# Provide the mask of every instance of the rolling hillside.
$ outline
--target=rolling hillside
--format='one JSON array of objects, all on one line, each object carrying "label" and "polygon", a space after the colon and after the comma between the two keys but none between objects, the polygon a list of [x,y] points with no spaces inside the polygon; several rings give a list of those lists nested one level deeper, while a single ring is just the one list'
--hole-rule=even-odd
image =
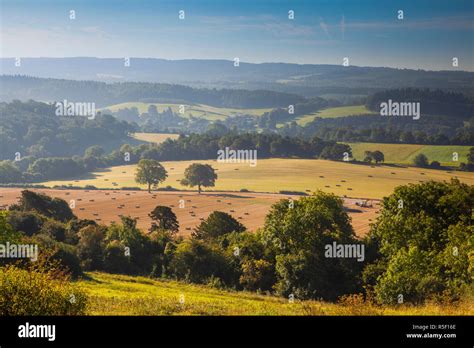
[{"label": "rolling hillside", "polygon": [[356,105],[352,106],[346,106],[329,108],[310,114],[298,117],[296,121],[299,125],[303,126],[312,121],[315,117],[328,118],[334,118],[347,116],[362,115],[373,114],[373,112],[369,110],[363,105]]},{"label": "rolling hillside", "polygon": [[357,300],[338,304],[316,301],[301,301],[296,298],[292,304],[285,298],[252,293],[222,290],[208,286],[189,284],[168,280],[155,280],[148,278],[92,272],[87,274],[89,280],[80,280],[77,284],[90,296],[86,314],[91,315],[474,315],[474,304],[464,301],[457,304],[441,305],[429,304],[421,306],[400,305],[396,307],[376,306]]},{"label": "rolling hillside", "polygon": [[[466,157],[471,146],[443,145],[429,145],[407,144],[395,144],[373,143],[347,143],[351,146],[353,155],[355,159],[362,161],[365,157],[364,152],[378,150],[384,153],[386,163],[411,164],[416,156],[421,153],[425,154],[429,158],[430,162],[434,160],[439,161],[442,165],[457,166],[462,162],[467,162]],[[458,162],[453,161],[453,153],[458,153]]]},{"label": "rolling hillside", "polygon": [[[200,104],[182,104],[160,103],[127,102],[129,103],[122,103],[109,106],[103,109],[108,109],[116,113],[120,109],[136,107],[140,113],[147,112],[148,107],[151,105],[155,105],[159,113],[169,108],[174,112],[180,115],[188,117],[192,116],[206,119],[210,121],[221,120],[231,116],[235,116],[245,114],[257,116],[261,116],[263,113],[271,110],[271,108],[244,109],[228,108],[221,108]],[[180,105],[184,105],[184,113],[180,114]]]},{"label": "rolling hillside", "polygon": [[[453,176],[469,184],[474,184],[474,173],[464,172],[456,172],[408,167],[375,166],[323,160],[299,159],[280,159],[276,158],[259,160],[255,168],[246,163],[233,164],[229,163],[219,163],[215,160],[185,161],[162,162],[169,175],[166,181],[159,186],[163,187],[169,185],[176,188],[188,189],[180,184],[180,180],[184,178],[184,171],[190,164],[198,162],[211,164],[217,171],[218,177],[215,187],[210,190],[238,191],[242,189],[246,189],[257,192],[277,192],[284,190],[311,192],[319,189],[328,192],[332,192],[340,196],[379,199],[390,194],[396,186],[430,180],[449,181]],[[101,188],[112,188],[146,186],[137,184],[134,179],[136,165],[126,165],[113,167],[75,178],[76,179],[50,181],[41,183],[50,187],[57,185],[69,185],[80,186],[91,185]]]}]

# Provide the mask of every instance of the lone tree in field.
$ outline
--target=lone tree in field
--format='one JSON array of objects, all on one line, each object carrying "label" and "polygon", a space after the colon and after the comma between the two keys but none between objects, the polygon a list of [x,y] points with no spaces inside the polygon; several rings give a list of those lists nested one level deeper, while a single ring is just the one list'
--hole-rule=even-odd
[{"label": "lone tree in field", "polygon": [[428,167],[429,165],[428,159],[426,155],[422,154],[418,154],[414,159],[413,162],[415,166],[420,167]]},{"label": "lone tree in field", "polygon": [[193,187],[198,185],[198,189],[199,195],[201,192],[201,186],[207,187],[211,187],[215,186],[215,180],[217,179],[217,175],[214,170],[210,165],[206,164],[202,164],[194,163],[189,166],[185,171],[185,178],[181,182],[182,185]]},{"label": "lone tree in field", "polygon": [[153,211],[148,215],[153,221],[151,227],[151,232],[155,231],[160,229],[169,231],[175,233],[179,230],[179,224],[176,216],[170,207],[164,206],[156,206]]},{"label": "lone tree in field", "polygon": [[168,175],[165,169],[158,161],[149,159],[141,159],[138,164],[137,171],[135,175],[135,181],[140,184],[147,184],[149,194],[151,191],[151,186],[155,187],[166,179]]},{"label": "lone tree in field", "polygon": [[381,151],[377,150],[375,151],[365,151],[365,157],[364,161],[371,163],[373,159],[377,165],[379,163],[381,162],[384,162],[384,155]]}]

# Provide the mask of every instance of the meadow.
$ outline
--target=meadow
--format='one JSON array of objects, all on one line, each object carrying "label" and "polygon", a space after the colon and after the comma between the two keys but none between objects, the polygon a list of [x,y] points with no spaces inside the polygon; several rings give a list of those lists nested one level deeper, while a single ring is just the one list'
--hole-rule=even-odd
[{"label": "meadow", "polygon": [[163,142],[168,139],[172,139],[173,140],[178,138],[180,134],[175,134],[155,133],[133,133],[132,137],[138,140],[151,143],[159,144]]},{"label": "meadow", "polygon": [[284,298],[248,292],[223,290],[209,286],[192,284],[170,280],[159,280],[143,277],[109,274],[97,272],[89,272],[86,278],[75,283],[88,294],[89,301],[86,310],[86,315],[474,315],[474,301],[466,301],[455,304],[441,304],[429,303],[419,306],[404,305],[394,306],[378,306],[368,302],[364,302],[361,297],[355,296],[339,303],[331,303],[319,301],[302,301],[295,299],[293,303]]},{"label": "meadow", "polygon": [[[365,151],[373,151],[378,150],[384,153],[385,159],[385,163],[412,164],[415,157],[419,154],[425,154],[428,158],[430,162],[434,160],[438,161],[445,166],[459,166],[460,163],[467,161],[466,157],[471,146],[451,145],[429,145],[407,144],[365,143],[347,143],[352,149],[353,157],[361,162],[365,157]],[[453,153],[458,153],[458,161],[453,161]]]},{"label": "meadow", "polygon": [[[277,192],[284,190],[299,191],[308,193],[318,190],[329,192],[342,196],[362,198],[379,199],[392,193],[394,188],[398,186],[430,180],[441,181],[448,181],[453,177],[472,185],[474,184],[474,173],[420,168],[383,165],[374,166],[315,159],[290,159],[274,158],[258,160],[257,166],[253,167],[245,163],[219,163],[215,160],[161,162],[168,172],[168,179],[159,186],[163,187],[168,185],[180,189],[190,189],[181,185],[180,181],[184,176],[184,170],[192,163],[206,163],[211,165],[216,169],[218,176],[215,187],[209,190],[238,191],[245,189],[257,192]],[[68,185],[79,186],[92,185],[99,188],[146,187],[136,183],[134,178],[136,170],[136,165],[125,165],[112,167],[72,179],[51,181],[40,183],[49,187],[56,185]]]},{"label": "meadow", "polygon": [[[228,117],[247,114],[248,115],[260,116],[265,112],[272,110],[271,108],[242,109],[232,108],[222,108],[199,104],[187,104],[165,103],[153,103],[130,102],[112,105],[105,108],[115,112],[121,109],[136,107],[140,113],[145,113],[150,105],[156,105],[158,112],[162,112],[169,108],[171,108],[173,112],[181,116],[203,118],[210,121],[223,120]],[[184,113],[180,114],[180,106],[184,104]]]},{"label": "meadow", "polygon": [[321,110],[317,112],[301,116],[296,119],[296,121],[299,125],[303,126],[312,121],[315,117],[328,118],[334,118],[347,116],[358,115],[374,114],[375,113],[367,109],[365,105],[356,105],[352,106],[346,106],[329,108]]}]

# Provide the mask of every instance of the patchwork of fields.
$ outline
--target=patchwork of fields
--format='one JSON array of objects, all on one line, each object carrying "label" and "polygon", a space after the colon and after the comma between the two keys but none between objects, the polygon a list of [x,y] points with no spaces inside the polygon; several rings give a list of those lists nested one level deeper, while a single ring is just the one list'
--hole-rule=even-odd
[{"label": "patchwork of fields", "polygon": [[[162,112],[169,108],[171,108],[173,112],[182,115],[180,116],[203,118],[209,120],[209,121],[222,120],[226,119],[227,117],[247,114],[248,115],[260,116],[265,112],[272,110],[272,108],[241,109],[231,108],[223,108],[200,104],[185,104],[162,103],[153,103],[131,102],[125,103],[112,105],[105,108],[111,110],[112,112],[116,112],[121,109],[136,107],[140,113],[145,113],[150,105],[156,105],[158,112]],[[184,105],[184,113],[180,113],[180,105]]]},{"label": "patchwork of fields", "polygon": [[[272,110],[272,108],[258,108],[248,109],[226,108],[217,107],[201,104],[188,104],[166,103],[153,103],[131,102],[112,105],[104,108],[116,112],[122,109],[136,107],[140,113],[145,113],[150,105],[156,105],[158,112],[162,112],[169,108],[175,113],[180,114],[180,106],[184,104],[184,112],[180,115],[187,117],[192,117],[202,118],[211,121],[222,120],[232,116],[245,115],[260,116],[267,112]],[[329,108],[305,115],[296,117],[296,122],[303,126],[312,121],[315,117],[328,118],[332,118],[355,115],[365,115],[374,113],[366,108],[365,105],[356,105],[352,106],[346,106]]]},{"label": "patchwork of fields", "polygon": [[371,114],[376,114],[369,110],[363,105],[356,105],[354,106],[346,106],[329,108],[313,113],[301,116],[296,119],[296,121],[299,125],[303,126],[312,121],[315,117],[328,118],[334,118],[348,116],[362,115]]}]

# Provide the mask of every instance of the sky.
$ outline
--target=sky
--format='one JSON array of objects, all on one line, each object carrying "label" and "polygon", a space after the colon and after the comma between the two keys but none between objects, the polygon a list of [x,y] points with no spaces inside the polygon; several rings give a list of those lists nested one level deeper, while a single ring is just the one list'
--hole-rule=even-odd
[{"label": "sky", "polygon": [[[74,0],[1,0],[1,14],[0,57],[146,57],[170,59],[233,59],[237,56],[241,62],[286,62],[304,64],[342,64],[345,57],[349,58],[349,65],[368,66],[382,66],[436,70],[474,70],[474,0],[288,0],[189,0],[185,1],[173,0]],[[453,57],[458,58],[458,67],[452,67]],[[289,19],[289,11],[294,11],[294,19]],[[70,18],[71,10],[75,11],[75,19]],[[398,18],[399,10],[403,11],[403,19]],[[184,19],[179,18],[180,11],[184,11]]]}]

